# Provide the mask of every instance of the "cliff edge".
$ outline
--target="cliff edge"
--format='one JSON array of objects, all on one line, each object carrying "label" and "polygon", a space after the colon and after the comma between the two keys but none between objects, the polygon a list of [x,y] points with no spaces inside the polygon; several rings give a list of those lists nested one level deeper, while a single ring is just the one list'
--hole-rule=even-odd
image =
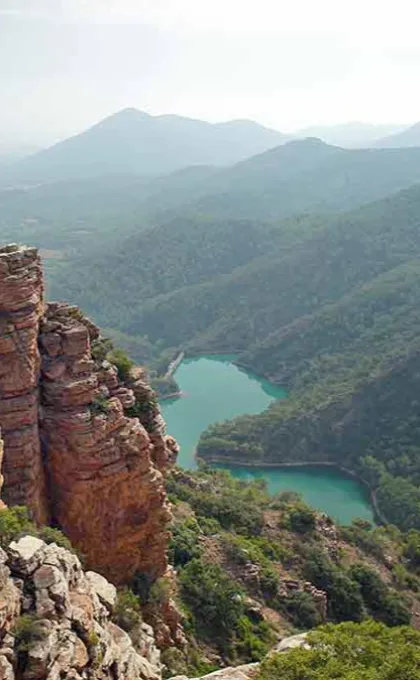
[{"label": "cliff edge", "polygon": [[[117,584],[129,581],[138,573],[153,581],[167,569],[167,529],[171,514],[164,487],[162,474],[178,452],[176,442],[165,434],[165,427],[151,390],[141,370],[134,370],[122,380],[116,367],[91,346],[101,346],[100,332],[76,307],[61,303],[45,303],[41,262],[36,249],[13,245],[0,249],[0,425],[4,441],[3,472],[4,476],[3,499],[8,505],[26,505],[39,523],[52,522],[62,528],[76,547],[85,555],[87,563]],[[128,416],[133,412],[141,414],[141,418]]]}]

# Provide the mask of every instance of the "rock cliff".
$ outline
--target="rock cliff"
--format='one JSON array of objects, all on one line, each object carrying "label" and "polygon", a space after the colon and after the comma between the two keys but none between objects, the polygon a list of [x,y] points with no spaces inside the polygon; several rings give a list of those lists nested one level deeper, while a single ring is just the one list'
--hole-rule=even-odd
[{"label": "rock cliff", "polygon": [[[139,572],[152,580],[166,571],[167,526],[171,517],[161,474],[177,453],[176,441],[165,436],[164,423],[143,373],[136,369],[123,382],[119,377],[117,368],[103,357],[92,354],[92,343],[100,344],[99,330],[75,307],[59,303],[44,303],[42,270],[36,249],[8,245],[0,251],[0,424],[4,439],[4,500],[9,505],[28,505],[37,521],[57,523],[86,557],[87,563],[116,583],[126,582]],[[142,414],[142,419],[127,416],[132,412]]]},{"label": "rock cliff", "polygon": [[42,462],[38,420],[40,357],[38,346],[38,332],[40,320],[44,311],[42,270],[36,249],[8,246],[0,250],[0,425],[3,434],[5,453],[3,462],[4,494],[7,503],[12,505],[23,504],[29,505],[38,522],[46,522],[49,517],[45,475]]},{"label": "rock cliff", "polygon": [[84,572],[77,557],[66,550],[54,544],[47,545],[37,537],[25,536],[0,552],[0,679],[5,680],[59,680],[64,677],[70,680],[157,680],[161,677],[160,654],[155,646],[152,628],[140,622],[135,647],[128,635],[111,620],[116,598],[116,588],[95,572]]}]

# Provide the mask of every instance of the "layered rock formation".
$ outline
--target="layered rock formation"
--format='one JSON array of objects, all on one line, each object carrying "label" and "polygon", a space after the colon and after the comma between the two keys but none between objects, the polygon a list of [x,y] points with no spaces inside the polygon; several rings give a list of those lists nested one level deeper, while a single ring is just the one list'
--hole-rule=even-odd
[{"label": "layered rock formation", "polygon": [[10,246],[0,249],[0,426],[2,430],[5,448],[5,454],[3,462],[4,488],[3,492],[6,502],[12,505],[26,504],[30,506],[37,521],[46,522],[49,517],[44,471],[42,461],[38,423],[40,357],[38,349],[38,328],[44,309],[43,294],[44,290],[41,266],[36,249]]},{"label": "layered rock formation", "polygon": [[[87,563],[117,583],[131,580],[138,572],[152,581],[166,570],[167,525],[171,517],[161,474],[176,454],[177,446],[173,439],[165,436],[164,425],[151,391],[140,371],[133,371],[126,384],[119,378],[117,368],[105,359],[92,356],[91,344],[100,342],[98,329],[75,307],[58,303],[44,304],[42,274],[36,250],[13,246],[0,251],[0,389],[0,425],[4,432],[5,450],[3,467],[5,476],[4,497],[6,503],[27,505],[38,521],[52,520],[58,524],[86,557]],[[138,418],[126,416],[131,411],[143,415],[143,425]]]},{"label": "layered rock formation", "polygon": [[144,623],[139,623],[135,648],[127,633],[112,622],[112,613],[116,598],[116,589],[101,576],[93,572],[84,572],[77,557],[66,550],[54,544],[47,545],[38,538],[26,536],[0,552],[0,679],[5,680],[59,680],[64,677],[70,680],[159,680],[161,675],[160,654],[155,646],[152,629]]}]

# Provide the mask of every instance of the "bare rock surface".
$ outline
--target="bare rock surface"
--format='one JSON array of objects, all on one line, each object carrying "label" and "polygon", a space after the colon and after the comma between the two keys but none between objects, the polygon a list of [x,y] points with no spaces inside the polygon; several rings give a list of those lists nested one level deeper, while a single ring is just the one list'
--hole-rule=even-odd
[{"label": "bare rock surface", "polygon": [[[42,266],[36,248],[12,245],[0,249],[0,425],[4,442],[3,463],[4,485],[2,499],[9,505],[26,505],[39,523],[47,523],[52,517],[86,557],[88,565],[117,584],[129,581],[138,572],[144,573],[151,579],[162,576],[167,568],[168,525],[171,515],[161,475],[176,456],[177,444],[165,431],[165,424],[143,369],[135,369],[126,383],[119,378],[117,368],[107,360],[99,361],[92,356],[91,343],[100,340],[100,330],[74,306],[57,302],[45,304]],[[142,423],[137,417],[128,417],[126,412],[136,404],[136,400],[141,402]]]},{"label": "bare rock surface", "polygon": [[[161,680],[160,654],[154,643],[153,633],[148,625],[142,624],[137,635],[138,641],[135,648],[128,634],[111,621],[111,617],[115,599],[115,588],[101,576],[93,572],[84,573],[77,556],[54,544],[48,545],[36,538],[25,536],[0,553],[0,679],[5,680],[100,680]],[[24,640],[19,632],[24,622],[31,627]]]}]

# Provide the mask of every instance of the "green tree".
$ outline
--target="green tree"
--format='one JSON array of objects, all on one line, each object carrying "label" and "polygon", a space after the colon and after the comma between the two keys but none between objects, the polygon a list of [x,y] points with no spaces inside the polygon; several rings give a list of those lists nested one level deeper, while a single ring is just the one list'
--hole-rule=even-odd
[{"label": "green tree", "polygon": [[380,623],[369,621],[357,624],[350,622],[325,626],[308,635],[308,649],[301,648],[292,650],[287,653],[270,655],[262,664],[258,680],[420,680],[420,633],[408,627],[390,629]]}]

